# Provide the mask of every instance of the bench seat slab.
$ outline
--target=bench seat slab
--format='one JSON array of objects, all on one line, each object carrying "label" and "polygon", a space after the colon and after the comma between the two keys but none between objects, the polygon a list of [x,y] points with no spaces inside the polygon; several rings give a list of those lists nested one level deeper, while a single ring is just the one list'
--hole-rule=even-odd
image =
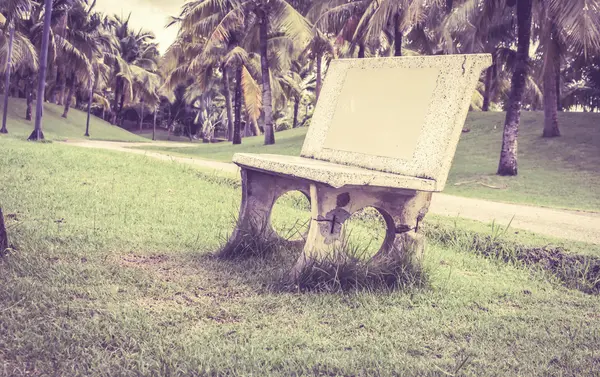
[{"label": "bench seat slab", "polygon": [[236,153],[233,158],[233,162],[244,168],[266,172],[325,184],[335,188],[347,186],[369,186],[393,188],[431,192],[437,191],[435,180],[419,178],[383,172],[362,168],[295,156],[288,156],[268,154],[258,154]]}]

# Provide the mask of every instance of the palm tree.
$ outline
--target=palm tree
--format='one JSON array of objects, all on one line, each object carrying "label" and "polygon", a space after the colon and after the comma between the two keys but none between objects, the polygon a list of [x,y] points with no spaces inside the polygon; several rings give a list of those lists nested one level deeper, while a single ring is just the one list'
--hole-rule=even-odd
[{"label": "palm tree", "polygon": [[[498,92],[499,80],[503,79],[501,73],[503,68],[512,71],[515,51],[509,48],[514,39],[514,34],[512,25],[514,17],[511,8],[503,6],[493,1],[475,0],[468,0],[456,5],[454,11],[446,16],[441,25],[443,44],[447,53],[490,53],[493,58],[493,64],[485,71],[482,111],[488,111],[491,103]],[[529,80],[527,84],[535,84]]]},{"label": "palm tree", "polygon": [[514,176],[518,174],[517,157],[517,140],[522,100],[529,68],[529,53],[531,37],[532,17],[532,0],[509,0],[511,6],[516,4],[517,26],[517,50],[515,66],[513,74],[509,102],[505,121],[501,154],[497,174],[502,175]]},{"label": "palm tree", "polygon": [[68,93],[64,101],[64,111],[62,117],[67,119],[73,96],[77,86],[82,86],[87,83],[89,90],[93,83],[92,78],[94,74],[93,62],[98,64],[97,57],[102,54],[103,48],[108,47],[110,43],[103,35],[100,31],[101,21],[100,15],[93,12],[94,2],[90,7],[80,2],[76,2],[66,15],[66,27],[62,35],[55,34],[55,39],[61,53],[61,61],[68,62],[68,72],[65,72],[65,77],[68,84]]},{"label": "palm tree", "polygon": [[[228,40],[231,32],[243,25],[247,28],[249,37],[254,37],[258,40],[256,44],[261,63],[261,70],[263,126],[265,137],[264,145],[275,144],[273,117],[273,92],[270,66],[275,60],[286,61],[282,55],[289,55],[289,48],[282,48],[286,46],[304,46],[306,41],[310,38],[310,26],[306,19],[285,0],[248,0],[240,2],[230,2],[230,8],[225,15],[221,17],[209,36],[206,49],[210,51],[214,45],[218,45]],[[207,8],[214,1],[206,0],[203,2]],[[279,49],[280,53],[270,54],[270,51]],[[207,20],[203,25],[210,24]]]},{"label": "palm tree", "polygon": [[14,37],[15,30],[14,25],[8,25],[9,31],[9,35],[8,50],[6,67],[5,72],[5,89],[4,96],[3,111],[2,126],[0,129],[0,133],[8,133],[6,125],[7,121],[8,109],[8,101],[9,93],[12,62],[11,63]]},{"label": "palm tree", "polygon": [[[7,121],[8,101],[10,84],[11,70],[22,57],[23,53],[27,52],[31,59],[36,55],[30,41],[25,37],[19,33],[17,42],[15,46],[15,33],[16,26],[26,14],[30,13],[32,9],[32,2],[29,0],[8,0],[0,3],[0,11],[3,19],[4,33],[4,37],[8,33],[7,49],[5,71],[5,87],[2,126],[0,129],[0,133],[8,133],[6,125]],[[13,56],[15,47],[17,51],[17,59]]]},{"label": "palm tree", "polygon": [[[134,68],[135,66],[151,72],[157,72],[158,53],[157,44],[153,42],[154,38],[154,34],[145,30],[134,31],[130,28],[129,23],[130,16],[126,18],[115,16],[105,20],[106,27],[113,32],[114,39],[113,41],[115,53],[107,54],[107,61],[114,67],[113,74],[114,85],[113,112],[112,122],[116,125],[118,117],[122,110],[125,103],[126,98],[133,98],[131,91],[132,86],[131,84],[136,78],[134,77],[135,73],[142,74],[143,72]],[[141,81],[145,78],[139,78]]]},{"label": "palm tree", "polygon": [[577,52],[582,51],[586,59],[600,51],[600,0],[550,0],[548,1],[538,1],[535,8],[539,25],[537,29],[540,46],[543,56],[542,77],[544,97],[544,109],[545,117],[543,133],[542,137],[552,137],[561,136],[557,117],[559,97],[558,89],[560,85],[560,70],[561,62],[568,50]]},{"label": "palm tree", "polygon": [[52,13],[52,8],[53,4],[52,0],[45,0],[44,7],[44,21],[40,57],[40,65],[38,77],[37,103],[36,110],[35,127],[32,133],[27,140],[43,140],[44,138],[42,127],[42,116],[46,79],[48,55],[48,49],[50,33]]}]

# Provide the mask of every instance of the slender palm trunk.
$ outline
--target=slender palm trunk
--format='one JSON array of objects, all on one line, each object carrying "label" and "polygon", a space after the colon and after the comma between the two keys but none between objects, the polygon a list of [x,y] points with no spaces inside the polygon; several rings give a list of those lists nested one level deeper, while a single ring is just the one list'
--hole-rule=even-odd
[{"label": "slender palm trunk", "polygon": [[517,157],[518,146],[517,141],[523,95],[528,71],[529,54],[532,19],[532,0],[518,0],[516,5],[517,7],[517,27],[518,34],[516,63],[512,79],[509,101],[505,122],[501,154],[497,174],[503,175],[513,176],[518,174]]},{"label": "slender palm trunk", "polygon": [[397,13],[394,17],[394,56],[402,56],[402,51],[403,33],[401,29],[400,20],[401,22],[401,17],[400,13]]},{"label": "slender palm trunk", "polygon": [[45,89],[47,68],[48,50],[51,22],[53,0],[45,0],[44,17],[44,24],[41,49],[38,82],[35,128],[28,140],[39,140],[44,138],[42,127],[42,117]]},{"label": "slender palm trunk", "polygon": [[156,125],[157,113],[158,109],[156,107],[155,109],[153,119],[153,128],[152,139],[153,141],[157,139],[155,139],[156,131]]},{"label": "slender palm trunk", "polygon": [[223,85],[225,93],[226,106],[227,116],[227,137],[229,142],[233,140],[234,127],[233,123],[234,121],[233,117],[232,100],[232,96],[229,84],[230,83],[229,78],[229,69],[223,65]]},{"label": "slender palm trunk", "polygon": [[241,65],[236,69],[235,86],[235,103],[234,107],[235,111],[235,121],[233,131],[233,136],[232,138],[233,144],[241,144],[241,119],[242,97],[242,87],[241,83],[242,79],[242,67]]},{"label": "slender palm trunk", "polygon": [[320,95],[320,94],[322,86],[322,53],[318,51],[316,59],[317,70],[316,85],[316,92],[315,94],[317,102]]},{"label": "slender palm trunk", "polygon": [[75,77],[73,77],[70,82],[67,96],[65,100],[65,104],[64,111],[62,115],[63,119],[68,117],[68,113],[70,109],[74,92],[75,84]]},{"label": "slender palm trunk", "polygon": [[64,104],[65,91],[67,78],[66,79],[66,75],[62,75],[57,103],[55,104],[63,106],[62,105]]},{"label": "slender palm trunk", "polygon": [[116,80],[114,95],[113,103],[113,107],[112,124],[116,125],[117,121],[118,111],[118,103],[120,96],[120,92],[122,84],[122,79],[119,77],[117,77]]},{"label": "slender palm trunk", "polygon": [[543,75],[544,103],[544,122],[543,137],[555,137],[560,136],[560,132],[558,122],[558,95],[557,90],[558,86],[557,79],[557,73],[559,69],[558,42],[558,34],[554,25],[552,25],[552,30],[549,44],[546,51],[547,55]]},{"label": "slender palm trunk", "polygon": [[358,58],[364,58],[365,56],[365,48],[364,43],[361,42],[359,45]]},{"label": "slender palm trunk", "polygon": [[261,131],[259,127],[258,121],[255,119],[250,119],[252,127],[252,131],[255,136],[257,136],[261,135]]},{"label": "slender palm trunk", "polygon": [[268,58],[267,52],[268,34],[268,16],[262,9],[258,8],[256,12],[259,19],[260,25],[259,31],[260,43],[261,68],[262,78],[262,101],[264,116],[264,124],[263,126],[265,139],[263,144],[268,145],[275,144],[275,140],[272,109],[272,96]]},{"label": "slender palm trunk", "polygon": [[294,99],[293,119],[293,128],[297,128],[298,114],[300,101],[300,97],[298,96],[297,95]]},{"label": "slender palm trunk", "polygon": [[144,100],[143,98],[140,100],[141,114],[139,121],[139,130],[140,132],[143,131],[144,112]]},{"label": "slender palm trunk", "polygon": [[91,112],[91,107],[93,100],[93,95],[95,83],[95,78],[93,82],[92,83],[92,79],[90,76],[88,83],[90,88],[89,90],[89,94],[87,110],[86,130],[84,136],[89,137],[89,131]]},{"label": "slender palm trunk", "polygon": [[15,29],[12,24],[9,29],[9,37],[8,50],[6,70],[5,77],[5,81],[4,104],[3,111],[2,126],[0,129],[0,133],[9,133],[6,126],[7,122],[8,106],[8,102],[10,82],[10,78],[12,65],[12,53]]},{"label": "slender palm trunk", "polygon": [[33,92],[33,81],[31,77],[28,77],[25,82],[25,86],[26,106],[26,110],[25,119],[29,121],[33,120],[32,119],[32,114]]},{"label": "slender palm trunk", "polygon": [[490,104],[491,102],[492,90],[493,68],[494,67],[489,67],[486,71],[484,94],[482,110],[486,112],[489,111]]},{"label": "slender palm trunk", "polygon": [[[557,108],[559,112],[563,112],[563,107],[561,101],[561,76],[560,69],[558,69],[556,73],[556,83],[557,103]],[[558,64],[560,65],[560,61]]]}]

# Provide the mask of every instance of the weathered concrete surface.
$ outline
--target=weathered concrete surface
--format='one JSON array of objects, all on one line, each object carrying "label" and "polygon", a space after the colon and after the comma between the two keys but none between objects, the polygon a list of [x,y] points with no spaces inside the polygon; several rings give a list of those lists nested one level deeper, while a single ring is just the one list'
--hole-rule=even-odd
[{"label": "weathered concrete surface", "polygon": [[[514,215],[511,228],[524,230],[563,239],[600,244],[600,213],[594,213],[535,207],[526,205],[500,203],[480,199],[476,199],[454,196],[442,193],[435,193],[429,209],[430,214],[452,217],[457,217],[489,223],[495,220],[497,224],[507,225]],[[149,145],[158,145],[158,143],[124,143],[100,141],[71,141],[66,144],[77,146],[120,151],[130,153],[140,154],[165,161],[171,161],[220,171],[233,174],[239,177],[240,171],[239,167],[234,164],[201,159],[170,156],[165,154],[132,149],[126,147]],[[176,144],[168,144],[172,146]]]},{"label": "weathered concrete surface", "polygon": [[443,190],[477,82],[483,70],[492,64],[491,54],[467,54],[459,55],[425,56],[355,59],[336,59],[331,62],[301,153],[304,157],[401,175],[436,180],[435,192]]},{"label": "weathered concrete surface", "polygon": [[436,191],[436,182],[432,180],[375,171],[368,169],[295,156],[291,156],[267,154],[258,154],[236,153],[233,159],[234,163],[255,169],[293,176],[299,178],[324,183],[334,187],[341,187],[346,185],[363,186],[372,186],[408,189],[426,191]]}]

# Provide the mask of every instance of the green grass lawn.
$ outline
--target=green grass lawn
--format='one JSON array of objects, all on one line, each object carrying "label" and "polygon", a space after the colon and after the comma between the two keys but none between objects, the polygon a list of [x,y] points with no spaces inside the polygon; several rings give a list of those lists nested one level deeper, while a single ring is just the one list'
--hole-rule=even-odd
[{"label": "green grass lawn", "polygon": [[[87,113],[71,108],[68,114],[68,119],[62,118],[64,108],[55,104],[44,103],[43,130],[45,138],[49,140],[82,139],[87,139],[84,135],[86,126]],[[9,133],[8,136],[25,139],[30,135],[33,130],[35,119],[35,101],[33,108],[33,114],[34,120],[30,121],[25,120],[26,103],[25,99],[11,98],[9,100],[9,107],[7,127]],[[93,115],[90,119],[90,139],[100,140],[121,141],[128,141],[143,142],[149,140],[131,133],[119,127],[112,125]],[[0,104],[3,100],[3,96],[0,96]]]},{"label": "green grass lawn", "polygon": [[[519,175],[515,177],[500,177],[495,175],[502,141],[502,130],[505,113],[495,112],[471,112],[464,126],[471,131],[462,135],[451,170],[445,192],[450,194],[494,200],[552,207],[594,211],[600,211],[600,151],[600,114],[588,113],[559,113],[559,119],[563,136],[559,138],[545,139],[540,137],[543,126],[543,112],[523,112],[519,136]],[[220,144],[181,148],[173,147],[146,147],[155,150],[229,162],[235,152],[242,152],[299,155],[306,129],[297,129],[276,134],[277,145],[263,146],[261,137],[244,139],[242,145],[237,146]]]},{"label": "green grass lawn", "polygon": [[[109,151],[80,149],[66,145],[30,143],[9,138],[0,138],[0,201],[15,250],[0,258],[0,376],[48,375],[89,376],[301,376],[464,375],[468,376],[549,375],[597,375],[600,370],[600,299],[564,287],[547,274],[485,258],[430,240],[424,263],[429,281],[428,287],[400,292],[357,292],[345,294],[306,294],[278,292],[270,284],[290,263],[294,255],[228,262],[210,257],[230,230],[239,205],[240,191],[229,178],[181,164],[156,161],[142,156]],[[307,216],[305,206],[288,199],[274,211],[278,228]],[[375,228],[366,221],[363,227],[370,231]]]}]

